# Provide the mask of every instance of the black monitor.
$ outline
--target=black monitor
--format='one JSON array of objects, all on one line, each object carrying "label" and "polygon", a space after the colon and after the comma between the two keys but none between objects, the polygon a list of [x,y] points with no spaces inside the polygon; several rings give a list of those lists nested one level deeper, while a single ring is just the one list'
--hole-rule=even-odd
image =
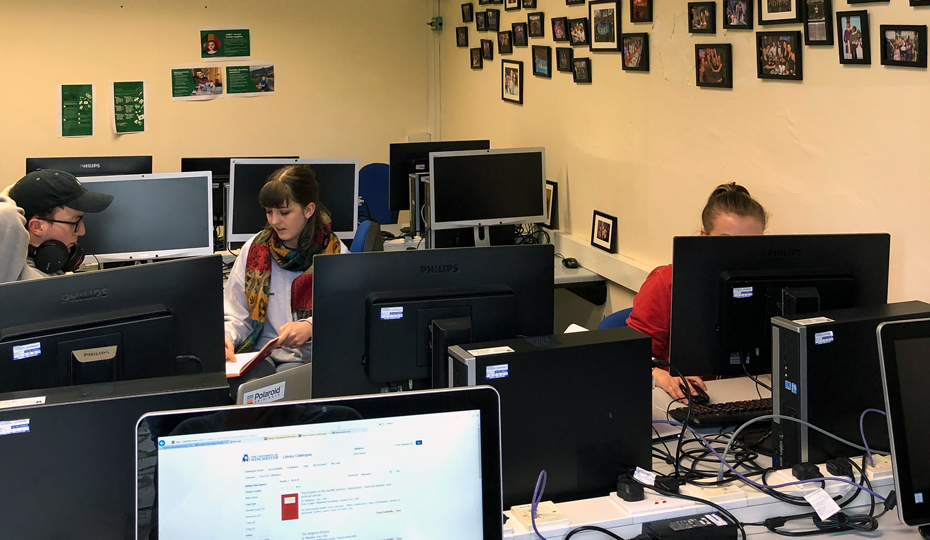
[{"label": "black monitor", "polygon": [[26,174],[41,169],[54,169],[66,171],[78,177],[138,174],[152,174],[152,156],[107,156],[105,157],[56,157],[26,158]]},{"label": "black monitor", "polygon": [[672,364],[685,375],[735,375],[744,373],[744,367],[752,374],[771,373],[771,318],[779,315],[793,320],[808,312],[881,304],[887,301],[890,235],[883,233],[863,234],[754,236],[675,237],[673,247],[673,265],[670,355]]},{"label": "black monitor", "polygon": [[217,255],[75,274],[0,285],[0,297],[7,308],[0,312],[0,393],[104,382],[225,371],[221,258]]},{"label": "black monitor", "polygon": [[[452,321],[460,323],[456,332],[469,336],[466,340],[446,341],[444,345],[551,334],[553,326],[554,248],[550,245],[530,245],[396,252],[378,252],[316,257],[314,261],[314,319],[312,395],[316,398],[375,393],[391,390],[432,387],[433,341],[441,342],[438,327]],[[434,353],[444,359],[444,351],[438,350]]]},{"label": "black monitor", "polygon": [[389,170],[389,207],[391,211],[409,210],[410,204],[410,198],[408,178],[410,174],[429,172],[428,158],[430,153],[438,152],[490,149],[490,140],[470,140],[468,141],[443,141],[416,143],[395,143],[390,145]]}]

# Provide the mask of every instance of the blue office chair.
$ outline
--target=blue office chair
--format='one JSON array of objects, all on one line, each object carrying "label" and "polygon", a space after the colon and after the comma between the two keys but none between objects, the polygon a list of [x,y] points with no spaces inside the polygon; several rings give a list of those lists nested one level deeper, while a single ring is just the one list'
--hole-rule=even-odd
[{"label": "blue office chair", "polygon": [[359,172],[359,195],[364,202],[360,209],[360,215],[376,221],[382,224],[392,224],[397,222],[397,213],[389,210],[389,165],[382,163],[371,163],[364,166]]},{"label": "blue office chair", "polygon": [[604,318],[598,325],[598,329],[625,327],[627,326],[627,319],[634,308],[630,307],[613,313]]},{"label": "blue office chair", "polygon": [[384,241],[379,224],[370,220],[366,220],[358,225],[356,233],[349,247],[349,253],[355,253],[373,251],[383,251],[383,245]]}]

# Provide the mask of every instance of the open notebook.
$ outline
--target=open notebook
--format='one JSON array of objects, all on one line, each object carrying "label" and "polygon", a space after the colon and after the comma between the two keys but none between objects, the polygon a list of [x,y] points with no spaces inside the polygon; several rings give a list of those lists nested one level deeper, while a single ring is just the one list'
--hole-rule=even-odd
[{"label": "open notebook", "polygon": [[139,455],[138,538],[248,538],[305,540],[398,538],[411,539],[501,539],[502,533],[499,402],[496,391],[485,386],[467,389],[400,393],[375,396],[145,414],[140,420],[138,439],[155,441],[155,455]]}]

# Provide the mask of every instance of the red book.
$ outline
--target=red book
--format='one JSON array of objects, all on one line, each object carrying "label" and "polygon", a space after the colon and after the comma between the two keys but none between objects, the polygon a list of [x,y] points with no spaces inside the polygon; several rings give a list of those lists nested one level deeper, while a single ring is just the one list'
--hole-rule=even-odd
[{"label": "red book", "polygon": [[291,494],[285,494],[281,496],[281,521],[294,520],[298,519],[299,510],[298,499],[298,493],[293,493]]},{"label": "red book", "polygon": [[275,338],[267,343],[260,351],[251,353],[242,353],[236,355],[236,362],[226,362],[226,377],[231,378],[238,377],[245,373],[250,369],[265,359],[277,348],[278,338]]}]

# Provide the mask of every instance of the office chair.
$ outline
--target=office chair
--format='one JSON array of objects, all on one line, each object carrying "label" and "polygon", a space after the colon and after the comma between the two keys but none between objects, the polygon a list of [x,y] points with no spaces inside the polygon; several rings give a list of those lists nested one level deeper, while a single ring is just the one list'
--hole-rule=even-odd
[{"label": "office chair", "polygon": [[392,224],[397,222],[397,213],[389,210],[389,165],[382,163],[370,163],[361,168],[359,172],[359,195],[364,202],[359,213],[381,224]]},{"label": "office chair", "polygon": [[613,313],[604,318],[598,325],[598,329],[622,327],[626,327],[627,323],[626,321],[633,309],[634,308],[630,307]]},{"label": "office chair", "polygon": [[383,251],[384,240],[382,235],[380,226],[377,222],[369,220],[365,220],[358,225],[356,233],[349,247],[349,252],[354,253],[374,251]]}]

